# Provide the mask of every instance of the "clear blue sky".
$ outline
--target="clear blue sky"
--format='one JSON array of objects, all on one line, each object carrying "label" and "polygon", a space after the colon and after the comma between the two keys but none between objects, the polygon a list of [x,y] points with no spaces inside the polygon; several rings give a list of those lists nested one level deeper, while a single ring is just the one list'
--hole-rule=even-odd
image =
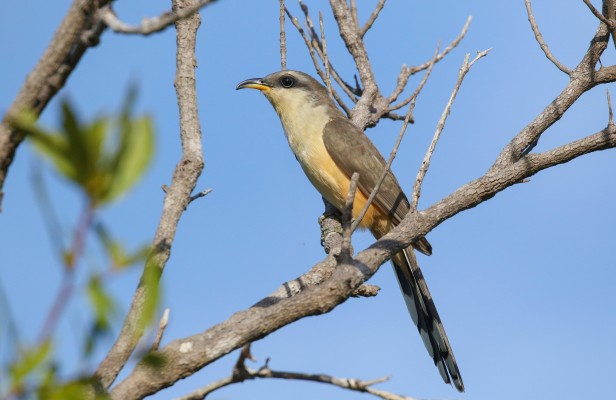
[{"label": "clear blue sky", "polygon": [[[385,265],[370,282],[383,288],[375,299],[352,299],[325,316],[304,319],[254,344],[252,353],[262,362],[269,356],[271,368],[370,379],[391,375],[393,379],[379,388],[420,398],[535,399],[607,398],[613,392],[616,325],[616,264],[614,253],[616,230],[616,161],[613,150],[590,155],[534,176],[528,183],[515,186],[478,207],[453,217],[429,234],[435,255],[419,258],[455,352],[468,391],[464,395],[443,384],[407,314],[390,267]],[[198,39],[198,89],[206,167],[198,189],[213,188],[212,194],[192,204],[182,219],[164,279],[164,306],[172,308],[165,340],[192,335],[255,303],[283,282],[296,277],[323,257],[317,222],[323,205],[289,151],[278,119],[266,100],[257,92],[233,90],[239,81],[279,70],[278,2],[222,0],[205,11]],[[420,207],[428,206],[486,171],[502,147],[558,94],[568,79],[544,57],[530,30],[522,0],[498,2],[476,0],[427,6],[420,2],[390,1],[365,41],[382,91],[391,92],[401,64],[419,64],[430,58],[439,41],[442,48],[458,34],[468,14],[474,17],[468,36],[435,70],[417,104],[414,124],[409,130],[392,168],[408,193],[437,121],[453,87],[464,54],[492,47],[492,52],[472,69],[459,95],[425,181]],[[100,218],[130,247],[149,242],[158,220],[163,196],[160,186],[169,183],[171,171],[179,158],[177,111],[173,86],[175,62],[175,31],[171,29],[147,38],[104,33],[100,46],[88,52],[58,97],[47,108],[41,121],[52,126],[57,123],[60,98],[71,98],[85,118],[117,111],[129,81],[140,84],[139,110],[153,115],[157,130],[157,151],[154,164],[144,179],[125,199],[106,208]],[[33,190],[31,176],[36,160],[29,146],[22,146],[10,171],[0,222],[0,280],[24,341],[34,340],[59,286],[61,272]],[[70,1],[5,1],[0,29],[0,113],[5,111],[51,38]],[[545,38],[556,57],[572,68],[582,57],[598,23],[581,1],[551,1],[535,3],[535,13]],[[604,86],[585,95],[542,137],[537,152],[601,130],[608,120]],[[215,399],[354,399],[367,396],[317,384],[267,380],[234,385],[211,396]],[[83,293],[77,292],[56,336],[67,374],[86,367],[77,357],[87,318]],[[74,223],[81,202],[72,187],[51,173],[44,173],[66,234]],[[176,397],[229,374],[236,359],[235,352],[202,372],[153,397],[159,400]],[[343,76],[352,81],[354,68],[338,37],[325,2],[310,1],[313,17],[323,6],[331,60]],[[167,0],[117,1],[116,9],[121,18],[133,23],[169,8]],[[300,37],[288,24],[288,67],[313,73],[313,67]],[[127,308],[139,275],[136,270],[108,282],[123,311]],[[386,154],[396,140],[399,125],[386,121],[367,133]],[[103,269],[95,243],[90,244],[83,271]],[[359,251],[373,241],[368,233],[355,235],[354,247]],[[616,60],[611,42],[602,61],[608,66]],[[0,341],[3,360],[9,351],[6,339]],[[6,321],[6,306],[0,305],[0,321]],[[0,322],[0,338],[7,335],[6,325]],[[297,5],[289,1],[295,14],[300,15]],[[372,7],[361,9],[364,20]]]}]

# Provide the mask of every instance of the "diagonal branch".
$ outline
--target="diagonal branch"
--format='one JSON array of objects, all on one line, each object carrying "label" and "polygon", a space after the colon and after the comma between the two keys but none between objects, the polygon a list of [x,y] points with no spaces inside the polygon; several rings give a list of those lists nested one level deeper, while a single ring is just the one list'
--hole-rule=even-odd
[{"label": "diagonal branch", "polygon": [[379,0],[379,2],[376,6],[368,20],[361,29],[360,34],[362,38],[363,38],[368,31],[371,28],[378,17],[385,4],[385,0]]},{"label": "diagonal branch", "polygon": [[590,1],[591,0],[583,0],[583,1],[587,6],[593,15],[610,28],[610,30],[613,30],[615,26],[614,22],[608,19],[602,14],[598,11]]},{"label": "diagonal branch", "polygon": [[142,398],[172,384],[179,379],[192,374],[232,351],[266,336],[280,328],[304,317],[326,313],[349,298],[352,292],[375,273],[380,265],[449,218],[465,210],[476,206],[489,199],[501,191],[546,168],[563,163],[590,152],[616,147],[616,127],[612,125],[597,133],[544,154],[532,154],[524,157],[524,161],[487,174],[461,187],[447,197],[420,213],[409,213],[400,225],[354,257],[351,263],[343,263],[336,266],[332,255],[313,268],[329,263],[333,271],[327,280],[317,279],[320,283],[313,286],[302,280],[297,284],[298,292],[289,298],[287,284],[280,287],[275,294],[269,296],[249,309],[238,312],[225,321],[193,336],[174,340],[158,352],[158,356],[166,361],[165,368],[155,369],[143,363],[138,364],[132,372],[111,391],[111,398],[125,400]]}]

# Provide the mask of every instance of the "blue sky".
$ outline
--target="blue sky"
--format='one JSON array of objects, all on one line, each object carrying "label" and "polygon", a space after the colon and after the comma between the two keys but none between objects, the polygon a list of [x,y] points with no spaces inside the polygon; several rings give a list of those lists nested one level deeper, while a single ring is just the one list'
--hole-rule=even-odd
[{"label": "blue sky", "polygon": [[[252,353],[262,362],[270,356],[270,368],[370,379],[391,375],[392,379],[378,388],[421,398],[517,399],[522,398],[607,398],[613,391],[616,321],[616,263],[614,255],[616,185],[614,151],[592,154],[549,170],[442,224],[429,234],[435,255],[419,259],[450,339],[467,388],[463,395],[443,384],[407,314],[390,267],[385,265],[370,282],[383,288],[375,299],[351,299],[326,316],[304,319],[254,344]],[[323,209],[320,197],[310,185],[289,150],[278,119],[266,100],[258,92],[233,90],[240,80],[265,75],[280,68],[278,41],[278,2],[244,2],[222,0],[205,10],[198,38],[197,82],[206,167],[197,189],[213,188],[213,193],[191,205],[182,219],[164,278],[164,305],[172,310],[164,341],[197,333],[254,303],[322,258],[317,220]],[[467,37],[434,71],[416,106],[415,123],[408,131],[392,168],[408,193],[417,170],[454,83],[464,54],[493,47],[492,52],[473,67],[459,94],[424,183],[420,208],[426,207],[485,172],[505,144],[557,95],[568,79],[544,57],[530,29],[522,1],[494,2],[479,1],[449,2],[440,8],[417,1],[389,1],[365,42],[382,92],[392,91],[401,64],[416,65],[430,58],[439,41],[444,48],[459,32],[469,14],[474,18]],[[151,37],[125,36],[106,31],[98,48],[90,49],[59,95],[46,109],[41,122],[53,126],[58,123],[59,99],[70,98],[85,119],[118,111],[128,83],[139,83],[138,110],[153,115],[157,131],[157,151],[153,165],[141,183],[123,200],[105,208],[100,217],[129,248],[149,242],[159,218],[163,195],[160,186],[168,183],[179,154],[177,111],[173,82],[175,63],[175,32],[171,29]],[[0,281],[24,341],[33,341],[60,284],[60,267],[46,231],[30,177],[38,162],[29,146],[22,146],[10,171],[0,223]],[[5,3],[0,33],[0,113],[5,111],[50,39],[71,2],[26,0]],[[581,59],[598,24],[582,2],[553,0],[535,3],[535,16],[554,55],[571,68]],[[601,130],[608,122],[604,86],[587,93],[543,136],[536,151],[542,151]],[[212,399],[336,398],[349,399],[366,396],[318,384],[267,380],[235,385],[213,394]],[[68,374],[88,368],[78,357],[87,317],[83,292],[76,293],[55,337]],[[67,234],[74,223],[81,200],[71,186],[47,170],[44,174],[56,209]],[[308,1],[314,18],[323,7],[330,59],[349,82],[356,71],[336,32],[326,2]],[[161,400],[178,396],[230,374],[236,353],[153,397]],[[115,8],[121,19],[134,23],[169,8],[166,0],[117,1]],[[288,24],[288,68],[315,73],[298,33]],[[135,269],[108,282],[122,310],[126,310],[140,274]],[[399,125],[386,121],[366,133],[386,155],[396,140]],[[104,268],[93,240],[81,268],[86,272]],[[368,233],[357,233],[353,242],[358,251],[373,241]],[[602,60],[605,66],[616,62],[611,42]],[[6,339],[0,341],[2,355],[10,352]],[[0,317],[6,321],[6,306],[0,305]],[[372,7],[360,8],[364,21]],[[297,5],[289,1],[295,15],[301,15]],[[6,336],[6,326],[0,324],[0,335]]]}]

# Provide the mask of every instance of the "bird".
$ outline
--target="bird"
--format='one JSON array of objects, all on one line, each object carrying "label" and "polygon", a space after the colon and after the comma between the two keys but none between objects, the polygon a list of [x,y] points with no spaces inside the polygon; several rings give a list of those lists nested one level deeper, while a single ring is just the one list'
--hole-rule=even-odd
[{"label": "bird", "polygon": [[[360,213],[386,167],[386,162],[376,147],[360,128],[351,122],[334,103],[325,87],[307,73],[291,70],[282,70],[263,77],[244,80],[237,85],[236,89],[257,89],[267,98],[277,113],[291,149],[308,179],[326,200],[342,213],[353,173],[359,174],[352,213],[353,219]],[[458,391],[463,392],[464,386],[457,362],[423,275],[410,247],[392,256],[392,262],[399,285],[409,312],[419,332],[425,346],[446,383],[453,384]],[[393,173],[388,171],[375,197],[360,224],[360,228],[366,228],[378,239],[398,225],[410,211],[409,201]],[[431,255],[432,249],[426,238],[422,237],[410,245],[425,255]]]}]

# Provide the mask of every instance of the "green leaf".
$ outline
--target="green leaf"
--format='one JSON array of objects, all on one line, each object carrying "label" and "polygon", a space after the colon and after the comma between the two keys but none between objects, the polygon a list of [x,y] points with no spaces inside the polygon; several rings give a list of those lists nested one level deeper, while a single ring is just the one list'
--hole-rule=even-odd
[{"label": "green leaf", "polygon": [[36,114],[30,111],[23,111],[12,121],[13,125],[27,136],[31,140],[36,150],[49,159],[54,165],[60,173],[70,180],[77,181],[77,171],[69,155],[69,146],[66,139],[60,133],[46,130],[37,124],[37,118]]},{"label": "green leaf", "polygon": [[111,398],[107,394],[95,393],[95,383],[86,379],[82,380],[78,380],[72,381],[62,384],[48,385],[40,387],[37,394],[39,399],[52,400],[78,400],[89,399],[102,400]]},{"label": "green leaf", "polygon": [[120,139],[118,148],[116,153],[112,160],[109,171],[113,178],[107,191],[102,198],[102,202],[108,202],[116,199],[122,195],[135,184],[145,171],[151,160],[154,152],[154,130],[152,121],[150,117],[142,117],[137,119],[121,118],[120,125]]},{"label": "green leaf", "polygon": [[62,104],[62,118],[63,134],[66,138],[68,145],[68,155],[77,173],[77,182],[85,187],[92,172],[96,168],[88,154],[85,142],[85,135],[73,109],[69,102],[65,100]]},{"label": "green leaf", "polygon": [[112,237],[102,223],[98,223],[95,227],[95,231],[107,253],[107,256],[111,259],[112,267],[119,270],[124,269],[139,262],[144,261],[150,252],[150,245],[144,245],[140,247],[132,253],[127,252],[123,245]]},{"label": "green leaf", "polygon": [[20,358],[14,364],[10,366],[11,386],[14,388],[18,388],[22,386],[27,377],[43,364],[46,360],[51,352],[53,346],[51,340],[46,340],[33,348],[25,349],[20,352]]},{"label": "green leaf", "polygon": [[102,284],[100,277],[96,276],[92,276],[88,283],[87,290],[87,294],[94,311],[95,321],[96,327],[103,331],[109,330],[110,323],[110,319],[115,311],[116,308],[112,298],[105,290]]}]

